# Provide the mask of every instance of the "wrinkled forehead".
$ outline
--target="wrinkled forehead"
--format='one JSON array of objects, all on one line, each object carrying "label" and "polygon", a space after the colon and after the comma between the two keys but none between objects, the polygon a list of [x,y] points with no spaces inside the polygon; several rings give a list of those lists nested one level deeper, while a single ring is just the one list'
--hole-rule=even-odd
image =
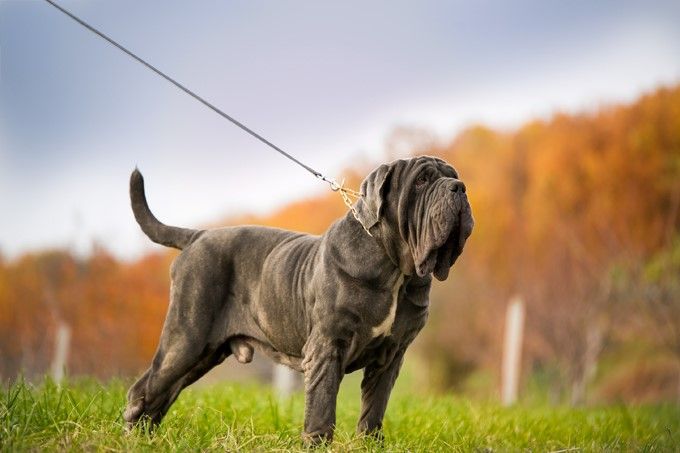
[{"label": "wrinkled forehead", "polygon": [[423,174],[429,174],[429,176],[458,178],[458,174],[454,168],[443,160],[435,157],[427,156],[421,156],[414,158],[395,161],[391,164],[394,166],[393,170],[398,173],[408,174],[414,177]]}]

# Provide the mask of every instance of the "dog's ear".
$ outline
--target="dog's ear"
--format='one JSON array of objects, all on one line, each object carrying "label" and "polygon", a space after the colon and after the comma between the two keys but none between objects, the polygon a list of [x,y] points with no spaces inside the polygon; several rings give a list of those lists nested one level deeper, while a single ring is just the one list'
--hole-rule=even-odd
[{"label": "dog's ear", "polygon": [[369,229],[381,220],[386,203],[386,193],[392,171],[392,165],[383,164],[367,176],[361,186],[361,190],[362,198],[357,204],[356,208],[359,219],[365,228]]}]

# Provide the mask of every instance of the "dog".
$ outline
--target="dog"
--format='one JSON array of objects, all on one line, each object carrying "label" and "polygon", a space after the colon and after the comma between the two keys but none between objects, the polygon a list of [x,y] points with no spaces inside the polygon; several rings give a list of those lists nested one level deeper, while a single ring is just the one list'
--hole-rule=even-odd
[{"label": "dog", "polygon": [[129,388],[124,418],[130,428],[143,418],[157,425],[181,391],[231,354],[241,363],[251,362],[255,350],[304,374],[305,398],[303,441],[310,446],[332,441],[336,415],[336,398],[343,375],[363,368],[361,411],[357,431],[382,437],[382,419],[407,348],[426,323],[432,277],[445,281],[473,228],[474,223],[465,187],[454,168],[441,159],[423,156],[379,165],[361,184],[361,196],[350,211],[319,236],[260,226],[239,226],[205,230],[196,230],[164,225],[152,215],[145,197],[143,176],[136,168],[130,177],[130,192],[133,214],[144,233],[154,242],[182,250],[171,266],[170,304],[156,353],[148,370]]}]

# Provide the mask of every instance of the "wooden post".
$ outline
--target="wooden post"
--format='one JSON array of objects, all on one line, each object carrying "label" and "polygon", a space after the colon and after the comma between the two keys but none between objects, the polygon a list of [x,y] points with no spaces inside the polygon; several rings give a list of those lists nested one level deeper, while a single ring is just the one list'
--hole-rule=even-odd
[{"label": "wooden post", "polygon": [[274,364],[273,377],[273,384],[275,391],[281,401],[282,400],[288,398],[292,393],[294,389],[296,376],[294,371],[283,365],[279,364]]},{"label": "wooden post", "polygon": [[56,383],[60,383],[63,379],[65,372],[65,368],[68,356],[70,341],[70,327],[65,322],[60,321],[57,328],[55,343],[55,349],[51,369],[51,374],[53,379]]},{"label": "wooden post", "polygon": [[502,369],[502,401],[503,405],[508,406],[514,404],[517,399],[519,383],[519,377],[521,365],[521,352],[525,311],[524,303],[521,297],[515,296],[510,301],[507,308],[504,341],[504,347]]}]

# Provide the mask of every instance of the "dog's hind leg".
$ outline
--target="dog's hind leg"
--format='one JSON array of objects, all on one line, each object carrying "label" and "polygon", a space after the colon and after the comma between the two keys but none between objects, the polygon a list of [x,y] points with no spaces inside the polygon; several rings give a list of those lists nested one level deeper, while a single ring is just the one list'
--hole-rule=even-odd
[{"label": "dog's hind leg", "polygon": [[141,419],[148,419],[154,424],[158,424],[171,404],[180,392],[183,379],[201,360],[203,345],[199,348],[193,348],[191,343],[185,339],[176,339],[170,347],[160,347],[156,354],[151,367],[130,389],[128,393],[128,403],[124,416],[129,428]]},{"label": "dog's hind leg", "polygon": [[180,276],[179,282],[171,291],[171,303],[162,332],[159,346],[149,370],[133,385],[128,393],[128,403],[124,416],[130,428],[141,419],[148,419],[154,425],[159,423],[182,388],[200,377],[231,351],[213,338],[213,325],[219,313],[219,305],[222,295],[215,292],[215,286],[206,285],[189,272]]},{"label": "dog's hind leg", "polygon": [[160,411],[161,417],[164,417],[167,412],[179,395],[182,390],[195,382],[216,366],[223,362],[231,353],[228,346],[221,347],[205,357],[190,370],[184,377],[174,384],[172,389],[168,393],[168,397]]},{"label": "dog's hind leg", "polygon": [[144,397],[146,385],[148,377],[151,372],[151,367],[145,371],[145,372],[130,388],[127,393],[127,405],[124,414],[124,418],[128,423],[128,428],[131,428],[133,424],[137,422],[143,414],[144,406]]}]

